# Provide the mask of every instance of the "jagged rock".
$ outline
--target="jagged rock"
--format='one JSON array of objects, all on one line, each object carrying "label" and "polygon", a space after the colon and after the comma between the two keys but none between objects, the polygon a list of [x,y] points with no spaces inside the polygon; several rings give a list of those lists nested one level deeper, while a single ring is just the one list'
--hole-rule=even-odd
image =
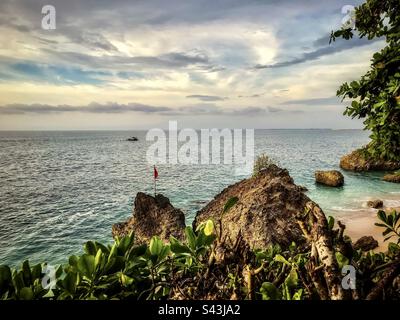
[{"label": "jagged rock", "polygon": [[303,186],[299,185],[301,186],[297,186],[302,190],[300,191],[307,192],[309,191],[307,187]]},{"label": "jagged rock", "polygon": [[398,173],[394,173],[396,174],[388,174],[383,177],[383,180],[389,182],[396,183],[400,183],[400,174]]},{"label": "jagged rock", "polygon": [[[270,165],[267,169],[261,170],[258,175],[241,181],[226,188],[201,210],[197,212],[194,223],[194,228],[208,219],[212,219],[216,222],[218,231],[219,221],[223,224],[221,238],[232,244],[240,237],[250,248],[265,248],[272,243],[287,246],[293,241],[299,244],[306,242],[296,220],[295,216],[304,212],[306,204],[312,201],[303,193],[302,187],[295,185],[287,170],[282,169],[274,165]],[[238,202],[228,211],[222,215],[223,209],[228,200],[234,197],[238,197]]]},{"label": "jagged rock", "polygon": [[143,243],[147,242],[155,235],[159,236],[162,240],[167,241],[171,235],[179,239],[183,238],[185,223],[185,217],[182,211],[173,207],[170,202],[169,199],[160,194],[156,195],[156,197],[139,192],[136,196],[134,205],[133,216],[125,222],[114,224],[112,228],[112,233],[113,237],[117,236],[122,237],[133,231],[135,235],[135,241],[139,243]]},{"label": "jagged rock", "polygon": [[315,178],[317,183],[320,183],[328,186],[337,187],[343,186],[344,182],[344,177],[341,172],[334,170],[330,170],[332,171],[316,171],[315,174]]},{"label": "jagged rock", "polygon": [[372,200],[367,202],[367,206],[371,208],[378,209],[382,208],[383,206],[383,201],[378,199],[379,200]]},{"label": "jagged rock", "polygon": [[342,157],[340,161],[340,167],[345,170],[356,171],[360,172],[363,171],[375,171],[386,170],[391,171],[400,169],[400,162],[388,161],[383,160],[379,159],[366,159],[361,148],[349,154]]},{"label": "jagged rock", "polygon": [[378,247],[378,241],[376,240],[371,236],[363,236],[354,243],[353,248],[357,250],[360,249],[363,251],[367,251],[372,250]]}]

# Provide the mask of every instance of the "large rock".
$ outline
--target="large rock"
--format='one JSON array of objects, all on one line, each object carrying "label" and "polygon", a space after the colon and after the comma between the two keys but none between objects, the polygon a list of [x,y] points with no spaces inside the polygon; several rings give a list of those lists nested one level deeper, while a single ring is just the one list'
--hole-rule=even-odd
[{"label": "large rock", "polygon": [[173,207],[170,202],[169,199],[160,194],[156,195],[156,197],[139,192],[136,196],[134,205],[133,216],[125,222],[114,224],[112,228],[112,233],[113,237],[117,236],[122,237],[133,231],[135,235],[135,241],[142,243],[148,242],[152,236],[157,235],[163,240],[167,241],[171,235],[179,239],[183,238],[185,223],[185,217],[182,211]]},{"label": "large rock", "polygon": [[398,173],[394,174],[390,174],[384,175],[383,180],[387,182],[398,183],[400,183],[400,174]]},{"label": "large rock", "polygon": [[366,159],[362,149],[360,149],[342,157],[340,161],[340,167],[345,170],[356,171],[360,172],[363,171],[383,171],[387,170],[389,171],[396,170],[400,169],[400,162],[388,161],[383,160],[379,159]]},{"label": "large rock", "polygon": [[363,251],[367,251],[372,250],[378,247],[378,241],[376,240],[371,236],[363,236],[354,243],[353,248],[357,250],[360,249]]},{"label": "large rock", "polygon": [[383,208],[383,201],[378,199],[376,200],[371,200],[367,202],[367,206],[371,208],[378,209]]},{"label": "large rock", "polygon": [[[219,225],[220,218],[222,223],[222,239],[226,238],[228,242],[232,244],[241,236],[246,244],[251,248],[266,248],[271,244],[279,244],[286,247],[293,241],[299,244],[306,242],[295,218],[296,215],[304,212],[306,204],[311,201],[303,192],[302,188],[295,185],[287,170],[282,169],[274,165],[270,165],[267,169],[262,170],[258,175],[241,181],[226,188],[201,210],[197,214],[194,223],[194,228],[208,219],[213,219]],[[234,197],[238,197],[238,202],[228,211],[222,215],[223,209],[228,200]]]},{"label": "large rock", "polygon": [[315,178],[317,183],[323,184],[328,186],[337,187],[343,186],[344,182],[344,177],[341,172],[334,170],[330,170],[332,171],[316,171],[315,174]]}]

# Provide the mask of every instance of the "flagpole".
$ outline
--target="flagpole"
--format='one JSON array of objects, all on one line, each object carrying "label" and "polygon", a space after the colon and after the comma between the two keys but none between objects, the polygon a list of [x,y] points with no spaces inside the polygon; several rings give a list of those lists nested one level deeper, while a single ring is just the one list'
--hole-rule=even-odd
[{"label": "flagpole", "polygon": [[154,174],[153,173],[154,181],[154,197],[156,197],[156,186],[157,174],[158,176],[157,171],[155,165],[153,166]]}]

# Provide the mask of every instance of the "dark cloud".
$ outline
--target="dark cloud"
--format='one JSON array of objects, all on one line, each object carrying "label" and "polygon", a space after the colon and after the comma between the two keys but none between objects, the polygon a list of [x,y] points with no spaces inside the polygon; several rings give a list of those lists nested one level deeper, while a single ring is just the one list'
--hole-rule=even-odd
[{"label": "dark cloud", "polygon": [[[138,112],[146,114],[155,114],[173,116],[213,115],[249,116],[256,116],[269,114],[277,112],[286,112],[286,110],[269,107],[250,107],[222,108],[213,104],[203,104],[188,106],[174,108],[163,106],[154,106],[137,103],[129,103],[125,104],[113,103],[99,103],[93,102],[87,105],[78,106],[64,105],[34,104],[11,104],[0,107],[0,114],[7,115],[32,114],[41,114],[80,113],[113,114],[118,114],[132,112]],[[291,113],[293,111],[287,111]]]},{"label": "dark cloud", "polygon": [[262,93],[260,94],[243,95],[239,95],[238,98],[258,98],[264,95],[266,93]]},{"label": "dark cloud", "polygon": [[[354,38],[350,40],[339,39],[329,45],[329,36],[317,39],[314,43],[314,46],[318,48],[310,52],[307,52],[297,58],[290,60],[279,62],[272,64],[263,65],[259,64],[253,67],[256,69],[260,69],[279,68],[286,67],[303,63],[310,61],[318,60],[319,58],[354,48],[369,45],[375,41],[379,40],[369,40],[365,38]],[[325,44],[325,46],[321,46]]]},{"label": "dark cloud", "polygon": [[44,114],[73,112],[96,113],[122,113],[131,112],[154,113],[162,113],[174,111],[174,109],[167,107],[163,107],[151,106],[143,104],[135,103],[122,104],[116,103],[110,103],[102,104],[94,102],[87,105],[82,106],[60,105],[36,104],[11,104],[0,107],[0,113],[5,114],[23,114],[27,113]]},{"label": "dark cloud", "polygon": [[274,107],[268,107],[269,112],[276,113],[285,111],[283,109]]},{"label": "dark cloud", "polygon": [[188,98],[197,99],[201,101],[206,101],[210,102],[213,101],[221,101],[229,99],[227,97],[223,97],[210,95],[190,95],[185,97]]},{"label": "dark cloud", "polygon": [[80,53],[79,52],[57,51],[50,49],[43,49],[49,54],[59,60],[93,68],[110,68],[121,69],[125,72],[130,70],[125,69],[131,67],[136,69],[171,69],[184,68],[194,66],[203,68],[212,68],[208,56],[203,53],[197,52],[173,52],[156,56],[134,56],[112,55],[104,55],[98,56]]}]

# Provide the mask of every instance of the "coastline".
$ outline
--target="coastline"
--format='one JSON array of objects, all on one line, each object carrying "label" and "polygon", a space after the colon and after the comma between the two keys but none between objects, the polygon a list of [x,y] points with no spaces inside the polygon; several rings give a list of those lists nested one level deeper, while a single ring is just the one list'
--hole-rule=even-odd
[{"label": "coastline", "polygon": [[[352,240],[354,242],[364,236],[371,236],[378,241],[379,246],[373,251],[377,252],[385,252],[387,249],[390,241],[384,242],[384,238],[385,238],[382,234],[383,228],[374,225],[377,222],[379,222],[377,215],[378,210],[383,210],[387,212],[394,210],[400,211],[400,206],[393,207],[385,206],[381,209],[365,208],[354,209],[347,211],[337,211],[333,210],[327,211],[327,215],[332,215],[337,222],[339,220],[346,225],[345,234],[349,236]],[[396,200],[400,201],[400,195]]]}]

